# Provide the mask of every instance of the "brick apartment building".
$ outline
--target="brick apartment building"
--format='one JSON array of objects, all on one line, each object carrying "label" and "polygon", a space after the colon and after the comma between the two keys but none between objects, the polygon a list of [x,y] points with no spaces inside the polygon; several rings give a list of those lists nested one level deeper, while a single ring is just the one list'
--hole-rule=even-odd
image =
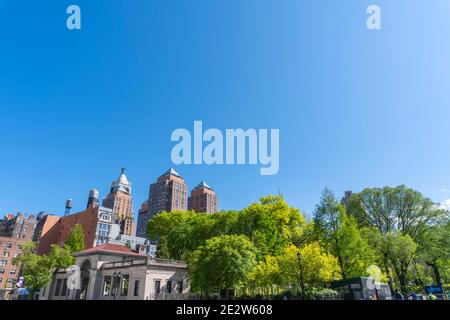
[{"label": "brick apartment building", "polygon": [[26,216],[22,213],[17,213],[15,216],[11,214],[7,214],[0,222],[0,236],[4,237],[8,237],[18,239],[32,240],[33,238],[35,228],[37,221],[35,216],[33,215]]},{"label": "brick apartment building", "polygon": [[146,201],[142,203],[138,213],[138,218],[136,236],[139,237],[147,237],[147,225],[150,218],[149,208],[148,204],[148,200],[146,200]]},{"label": "brick apartment building", "polygon": [[188,209],[196,212],[203,213],[213,213],[218,211],[218,198],[214,190],[204,181],[203,181],[193,189],[190,196],[188,200]]},{"label": "brick apartment building", "polygon": [[13,259],[20,255],[23,244],[31,240],[29,239],[21,239],[9,237],[0,237],[0,299],[5,295],[5,291],[13,288],[18,279],[20,272],[20,267],[13,265]]},{"label": "brick apartment building", "polygon": [[176,210],[187,211],[187,191],[188,187],[183,178],[173,169],[170,169],[158,178],[156,183],[151,184],[149,196],[149,212],[152,217],[156,214],[162,212],[168,212]]},{"label": "brick apartment building", "polygon": [[0,299],[3,299],[14,287],[18,280],[20,273],[20,267],[13,264],[13,259],[20,255],[23,244],[31,240],[32,242],[37,221],[34,215],[25,216],[22,212],[15,215],[10,214],[6,215],[0,222]]},{"label": "brick apartment building", "polygon": [[80,224],[84,232],[85,248],[88,249],[100,244],[106,243],[111,239],[115,238],[119,235],[119,231],[118,225],[114,223],[114,218],[112,209],[107,208],[100,206],[94,201],[89,203],[87,208],[83,211],[62,217],[52,216],[47,216],[41,227],[42,231],[40,235],[37,252],[39,254],[46,254],[50,252],[50,248],[52,244],[62,246],[69,235],[71,230],[76,224]]},{"label": "brick apartment building", "polygon": [[141,237],[146,237],[146,227],[149,220],[157,214],[163,212],[169,212],[176,210],[187,211],[187,191],[188,187],[183,178],[172,168],[171,168],[160,176],[155,183],[151,184],[150,188],[148,201],[142,204],[138,219],[137,235]]}]

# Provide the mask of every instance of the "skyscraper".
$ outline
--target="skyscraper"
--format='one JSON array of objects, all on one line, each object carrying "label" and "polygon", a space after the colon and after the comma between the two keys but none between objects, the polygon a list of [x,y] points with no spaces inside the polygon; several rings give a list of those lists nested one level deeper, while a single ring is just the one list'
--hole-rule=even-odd
[{"label": "skyscraper", "polygon": [[351,196],[352,198],[353,192],[351,191],[345,191],[344,197],[342,198],[341,199],[341,204],[345,206],[347,209]]},{"label": "skyscraper", "polygon": [[184,180],[175,170],[171,168],[158,178],[156,183],[151,184],[148,205],[150,218],[159,213],[164,211],[168,212],[176,210],[187,211],[187,189],[188,187]]},{"label": "skyscraper", "polygon": [[218,211],[218,198],[214,190],[204,181],[203,181],[198,185],[191,191],[191,195],[188,201],[188,209],[196,212],[207,213],[213,213]]},{"label": "skyscraper", "polygon": [[144,201],[146,202],[143,202],[139,210],[138,214],[137,231],[136,233],[137,237],[147,237],[147,235],[146,231],[148,222],[150,218],[149,208],[148,204],[148,200]]},{"label": "skyscraper", "polygon": [[120,224],[121,228],[121,234],[130,235],[128,236],[134,235],[134,226],[133,203],[131,193],[131,182],[128,181],[126,174],[126,170],[123,166],[120,176],[117,180],[112,182],[110,192],[104,200],[103,199],[102,205],[113,210],[113,215],[116,223]]}]

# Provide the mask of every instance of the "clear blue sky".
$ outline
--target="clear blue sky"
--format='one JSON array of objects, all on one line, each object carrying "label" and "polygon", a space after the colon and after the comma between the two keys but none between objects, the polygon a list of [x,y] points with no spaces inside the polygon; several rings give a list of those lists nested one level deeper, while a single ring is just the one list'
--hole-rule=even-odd
[{"label": "clear blue sky", "polygon": [[[192,0],[188,1],[118,0],[62,0],[42,1],[0,0],[0,214],[21,211],[33,213],[43,210],[56,214],[63,214],[65,199],[74,198],[74,210],[84,209],[89,188],[97,188],[104,197],[112,180],[118,177],[121,165],[126,165],[134,188],[135,210],[147,198],[149,184],[171,165],[171,132],[177,128],[192,128],[194,120],[202,120],[206,128],[280,128],[280,172],[275,176],[259,176],[259,166],[176,166],[191,188],[204,179],[218,192],[222,209],[239,209],[265,195],[281,191],[290,204],[311,213],[324,187],[328,186],[340,195],[346,190],[359,191],[365,187],[405,184],[438,201],[450,198],[450,174],[450,6],[449,0],[369,0],[322,1],[318,0]],[[82,9],[82,30],[69,32],[65,27],[66,7],[77,3]],[[375,32],[366,29],[366,7],[376,3],[382,7],[382,30]]]}]

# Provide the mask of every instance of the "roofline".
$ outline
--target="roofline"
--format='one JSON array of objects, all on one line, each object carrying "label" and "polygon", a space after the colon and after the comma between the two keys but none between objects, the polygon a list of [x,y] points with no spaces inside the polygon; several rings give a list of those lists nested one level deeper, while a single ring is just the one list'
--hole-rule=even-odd
[{"label": "roofline", "polygon": [[[98,254],[108,254],[121,256],[126,255],[126,256],[143,257],[147,257],[146,255],[138,254],[140,253],[128,252],[123,252],[111,250],[99,249],[100,250],[88,251],[90,252],[83,251],[76,253],[72,254],[76,257],[81,256],[86,256]],[[86,249],[89,250],[91,249]]]}]

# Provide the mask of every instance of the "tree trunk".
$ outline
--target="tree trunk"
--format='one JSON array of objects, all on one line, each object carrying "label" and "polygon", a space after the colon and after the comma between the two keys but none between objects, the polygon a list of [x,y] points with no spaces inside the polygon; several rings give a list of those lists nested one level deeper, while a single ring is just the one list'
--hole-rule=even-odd
[{"label": "tree trunk", "polygon": [[389,268],[388,259],[386,255],[384,257],[384,265],[386,274],[388,279],[388,283],[390,288],[391,294],[393,293],[393,279]]},{"label": "tree trunk", "polygon": [[442,284],[442,280],[439,269],[435,260],[433,263],[428,263],[428,265],[432,267],[435,277],[435,278],[437,285],[441,285]]},{"label": "tree trunk", "polygon": [[404,263],[401,263],[400,268],[400,272],[399,277],[401,290],[404,296],[405,296],[408,294],[407,281],[407,275],[408,265]]}]

